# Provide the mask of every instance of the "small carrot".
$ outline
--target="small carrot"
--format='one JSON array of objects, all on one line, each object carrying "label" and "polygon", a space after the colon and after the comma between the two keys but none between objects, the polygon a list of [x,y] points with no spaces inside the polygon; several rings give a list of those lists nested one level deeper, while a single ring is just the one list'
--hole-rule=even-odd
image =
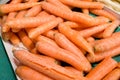
[{"label": "small carrot", "polygon": [[32,50],[35,46],[31,39],[29,38],[25,32],[25,31],[22,30],[18,32],[18,36],[19,36],[23,44],[28,50]]},{"label": "small carrot", "polygon": [[97,40],[96,44],[94,46],[95,51],[97,52],[101,51],[105,51],[115,47],[119,45],[120,43],[120,38],[119,40],[120,35],[120,31],[119,34],[117,34],[107,38],[99,40]]},{"label": "small carrot", "polygon": [[89,55],[87,55],[87,59],[92,63],[97,62],[102,60],[106,57],[110,56],[113,57],[119,55],[120,55],[120,46],[116,46],[118,47],[115,47],[109,50],[102,52],[96,52],[94,58],[94,59]]},{"label": "small carrot", "polygon": [[92,13],[97,15],[106,17],[113,21],[114,20],[118,19],[115,17],[115,16],[108,12],[104,10],[91,9],[90,12],[92,12]]},{"label": "small carrot", "polygon": [[18,66],[16,69],[15,73],[16,71],[16,73],[21,79],[26,80],[53,80],[53,79],[43,74],[38,72],[38,71],[35,70],[30,68],[31,67],[23,66]]},{"label": "small carrot", "polygon": [[79,0],[60,0],[61,2],[67,5],[80,8],[88,8],[101,9],[104,7],[104,4],[103,4],[99,2],[91,2]]},{"label": "small carrot", "polygon": [[60,8],[56,6],[47,2],[44,2],[40,5],[42,5],[42,7],[44,10],[49,12],[55,15],[63,18],[68,20],[76,22],[81,23],[85,25],[90,26],[97,25],[92,22],[94,22],[94,18],[90,17],[91,16],[87,17],[89,16],[82,13],[79,13],[79,14],[75,12],[69,12],[62,9],[57,9]]},{"label": "small carrot", "polygon": [[30,8],[24,16],[27,17],[33,17],[37,15],[38,13],[39,15],[39,13],[42,9],[41,10],[41,5],[35,5],[37,6],[33,6],[31,9]]},{"label": "small carrot", "polygon": [[36,2],[32,3],[19,3],[12,5],[14,4],[1,4],[0,7],[0,13],[3,14],[11,12],[16,11],[27,9],[37,5],[41,4],[41,2]]},{"label": "small carrot", "polygon": [[39,26],[38,27],[31,30],[30,30],[28,34],[30,38],[34,39],[35,38],[41,34],[50,30],[56,27],[59,23],[63,22],[64,21],[60,18],[57,18],[53,20],[43,24]]},{"label": "small carrot", "polygon": [[55,16],[51,15],[52,16],[47,17],[49,16],[37,17],[30,17],[17,19],[14,19],[8,22],[6,22],[6,25],[10,27],[11,28],[21,29],[22,28],[29,28],[36,27],[42,24],[51,20],[55,19]]},{"label": "small carrot", "polygon": [[84,64],[81,64],[80,60],[81,59],[69,51],[66,50],[59,47],[59,48],[54,46],[54,45],[48,43],[43,41],[39,41],[36,45],[37,50],[42,53],[49,56],[59,60],[61,60],[68,63],[73,66],[77,69],[80,70],[88,71],[91,69],[87,67],[89,66],[84,67],[86,66],[81,66]]},{"label": "small carrot", "polygon": [[118,20],[116,20],[112,22],[110,26],[105,29],[103,33],[103,38],[110,37],[115,30],[119,25],[120,21]]},{"label": "small carrot", "polygon": [[51,3],[56,6],[58,6],[58,7],[67,11],[71,11],[69,12],[73,11],[66,5],[62,3],[58,0],[45,0],[50,3]]},{"label": "small carrot", "polygon": [[45,11],[41,11],[37,16],[37,17],[42,16],[49,16],[50,14]]},{"label": "small carrot", "polygon": [[[102,61],[94,68],[88,73],[86,77],[89,79],[87,80],[101,80],[104,76],[110,72],[117,66],[117,62],[113,59],[110,57],[105,58],[103,61]],[[108,67],[106,67],[107,65]],[[108,66],[108,65],[109,65],[110,66]]]},{"label": "small carrot", "polygon": [[105,76],[106,77],[102,79],[104,80],[119,80],[120,78],[120,68],[117,68],[113,70]]},{"label": "small carrot", "polygon": [[93,35],[102,31],[110,25],[110,23],[106,23],[104,24],[103,24],[89,28],[81,30],[80,32],[79,30],[79,34],[84,37],[89,37]]},{"label": "small carrot", "polygon": [[53,58],[49,57],[40,55],[32,54],[26,50],[14,50],[13,52],[15,57],[23,64],[27,66],[32,68],[33,69],[46,75],[56,80],[75,80],[77,78],[75,74],[74,76],[74,74],[63,67],[55,63],[57,62],[54,61],[57,61]]},{"label": "small carrot", "polygon": [[79,47],[82,48],[88,52],[93,56],[94,56],[93,48],[90,46],[90,44],[79,34],[80,33],[76,31],[71,29],[70,27],[63,24],[60,24],[58,28],[61,33],[62,33],[69,39]]}]

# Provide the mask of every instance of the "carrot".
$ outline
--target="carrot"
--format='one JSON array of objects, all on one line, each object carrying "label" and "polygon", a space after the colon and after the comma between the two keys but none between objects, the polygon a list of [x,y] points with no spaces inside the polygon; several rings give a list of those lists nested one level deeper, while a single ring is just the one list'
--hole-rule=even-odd
[{"label": "carrot", "polygon": [[54,40],[51,39],[47,37],[40,35],[36,38],[37,43],[39,41],[43,41],[48,42],[48,43],[53,45],[57,47],[59,47]]},{"label": "carrot", "polygon": [[116,67],[120,68],[120,62],[118,62],[118,66]]},{"label": "carrot", "polygon": [[30,50],[30,52],[36,54],[40,54],[36,48],[34,48]]},{"label": "carrot", "polygon": [[[54,80],[52,79],[47,76],[43,74],[38,72],[38,71],[35,70],[30,68],[31,67],[23,66],[18,66],[16,69],[16,73],[21,79],[26,80]],[[32,75],[31,76],[31,74],[32,74]]]},{"label": "carrot", "polygon": [[40,17],[30,17],[26,18],[14,19],[6,23],[6,25],[12,28],[20,29],[23,28],[29,28],[36,27],[51,20],[55,19],[55,16],[51,15],[52,16],[47,17],[49,16],[44,17],[46,16]]},{"label": "carrot", "polygon": [[23,0],[13,0],[9,3],[12,4],[21,3]]},{"label": "carrot", "polygon": [[115,30],[119,25],[120,20],[119,22],[119,20],[116,20],[112,22],[110,26],[105,29],[103,33],[103,38],[110,37]]},{"label": "carrot", "polygon": [[119,40],[120,35],[120,31],[117,35],[114,35],[110,37],[104,39],[98,40],[97,41],[95,45],[94,46],[95,51],[97,52],[101,51],[105,51],[115,47],[119,45],[120,43],[120,38]]},{"label": "carrot", "polygon": [[22,30],[18,32],[18,36],[19,36],[23,44],[28,50],[32,50],[35,46],[33,42],[32,41],[23,30]]},{"label": "carrot", "polygon": [[120,69],[118,68],[117,68],[113,70],[105,76],[106,77],[102,79],[104,80],[119,80],[120,78]]},{"label": "carrot", "polygon": [[99,39],[103,38],[103,31],[100,32],[93,35],[92,36],[96,38],[101,38]]},{"label": "carrot", "polygon": [[90,28],[84,29],[80,31],[79,32],[80,35],[84,37],[89,37],[93,35],[102,31],[110,25],[110,23],[106,23],[104,24],[98,25]]},{"label": "carrot", "polygon": [[77,78],[75,74],[74,76],[74,74],[63,67],[55,63],[55,59],[50,57],[44,56],[44,57],[41,55],[32,54],[29,52],[25,50],[14,50],[13,53],[14,51],[14,56],[23,64],[27,66],[32,68],[33,69],[46,75],[56,80],[75,80]]},{"label": "carrot", "polygon": [[118,47],[115,47],[109,50],[102,52],[96,52],[94,58],[94,59],[89,55],[87,55],[87,59],[92,63],[97,62],[102,60],[106,57],[111,56],[112,57],[116,56],[120,54],[120,46],[116,46]]},{"label": "carrot", "polygon": [[76,31],[71,29],[71,28],[63,24],[60,24],[58,28],[61,33],[62,33],[69,39],[79,47],[82,48],[87,51],[93,56],[94,56],[94,54],[93,49],[90,45],[79,33],[79,32]]},{"label": "carrot", "polygon": [[89,16],[82,13],[79,13],[79,14],[75,12],[69,12],[62,9],[57,9],[60,7],[57,7],[47,2],[44,2],[40,5],[42,5],[42,7],[44,10],[49,12],[55,15],[63,18],[68,20],[76,22],[81,23],[85,25],[90,26],[97,25],[92,22],[94,22],[94,18],[90,17],[91,16],[87,17]]},{"label": "carrot", "polygon": [[67,5],[80,8],[90,8],[99,9],[103,9],[104,6],[105,5],[99,2],[91,2],[79,0],[60,0],[61,2]]},{"label": "carrot", "polygon": [[[117,66],[117,62],[113,59],[110,57],[105,58],[102,62],[101,62],[94,68],[88,73],[86,77],[89,79],[87,80],[101,80],[104,76],[110,72]],[[108,67],[106,67],[107,65]],[[108,66],[108,65],[109,65],[110,66]]]},{"label": "carrot", "polygon": [[72,11],[69,7],[65,5],[58,0],[45,0],[48,2],[54,5],[59,7],[60,8],[70,12]]},{"label": "carrot", "polygon": [[55,35],[55,40],[58,45],[60,45],[61,48],[62,46],[62,48],[67,50],[71,52],[75,55],[79,57],[80,58],[79,62],[80,61],[82,66],[86,67],[86,65],[89,70],[91,69],[91,66],[87,59],[85,57],[81,50],[68,39],[62,34],[60,33],[55,33],[54,37]]},{"label": "carrot", "polygon": [[28,10],[26,14],[25,13],[25,17],[33,17],[37,15],[42,9],[41,10],[41,5],[37,5]]},{"label": "carrot", "polygon": [[40,0],[28,0],[28,3],[37,2]]},{"label": "carrot", "polygon": [[49,16],[50,14],[45,11],[41,11],[37,16],[37,17],[42,16]]},{"label": "carrot", "polygon": [[35,38],[41,34],[54,28],[60,23],[64,21],[60,18],[57,18],[53,20],[43,24],[39,26],[38,27],[31,30],[30,30],[28,34],[30,38],[34,39]]},{"label": "carrot", "polygon": [[115,17],[115,16],[108,12],[104,10],[91,9],[90,12],[97,15],[106,17],[113,21],[114,20],[118,19]]},{"label": "carrot", "polygon": [[96,40],[94,38],[90,36],[91,37],[87,37],[86,40],[90,43],[94,42]]},{"label": "carrot", "polygon": [[76,69],[81,70],[88,71],[91,69],[87,67],[90,67],[88,66],[83,66],[83,64],[81,64],[80,60],[81,62],[80,58],[69,51],[66,50],[59,47],[55,47],[55,46],[47,42],[41,41],[39,41],[36,45],[37,50],[42,53],[49,56],[59,60],[61,60],[70,64],[76,68]]},{"label": "carrot", "polygon": [[0,7],[0,13],[3,14],[11,12],[16,11],[27,9],[37,5],[41,4],[41,2],[36,2],[32,3],[19,3],[12,5],[14,4],[1,4]]}]

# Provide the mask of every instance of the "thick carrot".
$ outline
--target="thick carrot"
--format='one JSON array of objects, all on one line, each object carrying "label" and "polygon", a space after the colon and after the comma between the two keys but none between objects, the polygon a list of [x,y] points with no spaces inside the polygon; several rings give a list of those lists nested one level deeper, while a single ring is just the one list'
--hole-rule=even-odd
[{"label": "thick carrot", "polygon": [[111,23],[106,23],[104,24],[103,24],[89,28],[81,30],[80,32],[79,30],[79,34],[84,37],[89,37],[104,30],[106,29],[104,28],[107,28],[110,24]]},{"label": "thick carrot", "polygon": [[14,4],[1,4],[0,7],[0,13],[2,13],[2,14],[11,12],[16,11],[27,9],[37,5],[41,4],[41,2],[35,2],[33,3],[19,3],[12,5]]},{"label": "thick carrot", "polygon": [[14,56],[23,64],[27,66],[32,68],[33,69],[46,75],[56,80],[73,80],[77,78],[75,74],[74,76],[74,74],[63,67],[55,63],[55,59],[50,57],[44,56],[44,57],[41,55],[32,54],[29,52],[25,50],[14,50],[13,53],[14,51]]},{"label": "thick carrot", "polygon": [[31,30],[30,30],[28,34],[30,38],[34,39],[35,38],[41,34],[43,34],[43,33],[48,31],[56,27],[59,23],[63,22],[64,21],[60,18],[57,18],[53,20],[43,24],[39,26],[38,27]]},{"label": "thick carrot", "polygon": [[42,16],[49,16],[50,14],[45,11],[41,11],[37,16],[37,17]]},{"label": "thick carrot", "polygon": [[39,14],[39,13],[42,9],[41,10],[41,5],[37,5],[28,10],[26,14],[25,13],[25,17],[33,17]]},{"label": "thick carrot", "polygon": [[63,34],[59,33],[55,33],[54,36],[55,36],[55,40],[58,45],[60,45],[61,48],[62,46],[62,48],[67,50],[71,52],[80,58],[79,62],[80,61],[81,62],[81,66],[82,66],[86,67],[86,65],[89,70],[91,69],[91,65],[90,64],[80,49],[68,39],[67,40],[67,36],[66,38]]},{"label": "thick carrot", "polygon": [[66,5],[65,5],[58,0],[45,0],[50,3],[51,3],[56,6],[58,6],[58,7],[67,11],[71,11],[69,12],[73,11]]},{"label": "thick carrot", "polygon": [[[94,68],[88,73],[86,77],[89,79],[87,80],[101,80],[104,76],[110,72],[117,66],[117,62],[113,59],[110,57],[105,58],[102,62],[101,62]],[[108,65],[109,65],[109,66],[108,67]]]},{"label": "thick carrot", "polygon": [[104,4],[103,4],[99,2],[91,2],[79,0],[60,0],[61,2],[67,5],[80,8],[88,8],[101,9],[104,7]]},{"label": "thick carrot", "polygon": [[87,55],[88,60],[92,63],[97,62],[102,60],[106,57],[110,56],[113,57],[119,55],[120,55],[120,46],[116,46],[118,47],[114,47],[114,48],[107,51],[101,52],[99,52],[95,53],[94,59],[89,55]]},{"label": "thick carrot", "polygon": [[38,71],[35,70],[30,68],[31,67],[23,66],[18,66],[16,69],[16,73],[21,79],[26,80],[53,80],[53,79],[43,74],[38,72]]},{"label": "thick carrot", "polygon": [[69,12],[62,9],[57,9],[60,8],[56,6],[47,2],[44,2],[41,4],[43,9],[55,15],[63,18],[68,20],[73,21],[84,24],[85,25],[90,26],[97,25],[92,22],[94,22],[94,18],[90,17],[91,16],[87,17],[89,16],[82,13],[79,13],[79,14],[75,12]]},{"label": "thick carrot", "polygon": [[120,43],[120,38],[119,40],[120,35],[120,31],[119,33],[110,37],[104,39],[98,40],[97,40],[95,45],[94,46],[95,51],[97,52],[101,51],[105,51],[115,47],[119,45]]},{"label": "thick carrot", "polygon": [[[36,45],[37,50],[42,53],[49,56],[59,60],[61,60],[68,63],[73,66],[77,69],[80,70],[89,71],[90,70],[89,66],[84,67],[86,66],[83,66],[83,64],[81,64],[80,60],[81,62],[80,58],[69,51],[66,50],[59,47],[59,48],[54,46],[54,45],[48,43],[43,41],[39,41]],[[86,64],[85,62],[84,64]]]},{"label": "thick carrot", "polygon": [[61,33],[62,33],[69,39],[79,47],[82,48],[87,51],[93,56],[94,56],[93,48],[91,46],[79,33],[79,32],[76,31],[71,29],[69,26],[64,25],[64,23],[62,24],[60,24],[58,28]]},{"label": "thick carrot", "polygon": [[113,21],[114,20],[118,19],[115,17],[115,16],[108,12],[104,10],[91,9],[90,12],[92,12],[92,13],[97,15],[106,17]]},{"label": "thick carrot", "polygon": [[37,17],[30,17],[17,19],[14,19],[6,23],[6,25],[12,28],[18,28],[16,29],[20,28],[18,29],[25,28],[29,28],[36,27],[51,20],[55,19],[55,16],[51,15],[52,16],[47,17],[49,16]]},{"label": "thick carrot", "polygon": [[25,32],[25,31],[22,30],[18,32],[18,36],[19,36],[23,44],[28,50],[32,50],[35,46],[33,42],[27,35]]},{"label": "thick carrot", "polygon": [[105,29],[103,33],[103,38],[110,37],[115,30],[119,25],[120,21],[118,20],[116,20],[112,22],[110,26]]},{"label": "thick carrot", "polygon": [[104,80],[119,80],[120,78],[120,68],[117,68],[113,70],[105,76],[106,77],[102,79]]}]

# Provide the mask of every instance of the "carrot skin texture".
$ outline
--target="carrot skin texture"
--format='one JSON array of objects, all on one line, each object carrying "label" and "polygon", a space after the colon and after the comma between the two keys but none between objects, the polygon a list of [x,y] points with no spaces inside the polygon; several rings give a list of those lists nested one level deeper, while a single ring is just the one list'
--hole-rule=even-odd
[{"label": "carrot skin texture", "polygon": [[[41,73],[38,72],[33,69],[29,68],[31,67],[23,66],[18,66],[16,70],[16,73],[21,79],[26,80],[54,80],[46,76]],[[32,75],[31,76],[31,74],[32,74]]]},{"label": "carrot skin texture", "polygon": [[[117,66],[117,62],[113,59],[110,57],[105,58],[102,62],[101,62],[94,68],[88,73],[86,77],[89,79],[87,80],[101,80],[104,76],[110,72]],[[109,66],[108,67],[108,65],[109,65]],[[107,67],[106,68],[106,66],[107,66]]]}]

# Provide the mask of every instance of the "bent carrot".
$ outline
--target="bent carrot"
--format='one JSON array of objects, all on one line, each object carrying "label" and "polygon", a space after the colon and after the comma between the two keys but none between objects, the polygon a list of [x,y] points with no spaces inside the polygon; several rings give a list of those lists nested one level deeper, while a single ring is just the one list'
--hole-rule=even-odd
[{"label": "bent carrot", "polygon": [[57,9],[60,7],[56,7],[56,6],[51,4],[47,2],[44,2],[41,4],[43,9],[55,15],[63,18],[68,20],[73,21],[84,24],[85,25],[90,26],[97,25],[92,22],[94,22],[94,18],[90,17],[91,16],[87,17],[89,16],[82,13],[76,14],[78,13],[73,12],[69,12],[62,9]]},{"label": "bent carrot", "polygon": [[113,70],[105,76],[106,77],[102,79],[104,80],[119,80],[120,78],[120,69],[118,68],[117,68]]},{"label": "bent carrot", "polygon": [[[110,37],[104,39],[98,40],[97,39],[95,46],[94,44],[94,48],[96,52],[101,51],[105,51],[115,47],[119,45],[120,43],[120,38],[119,40],[120,35],[120,31],[119,33]],[[109,45],[108,46],[108,44],[109,44]]]},{"label": "bent carrot", "polygon": [[106,17],[113,21],[114,20],[118,19],[115,17],[115,16],[108,12],[104,10],[91,9],[90,12],[92,12],[92,13],[97,15]]},{"label": "bent carrot", "polygon": [[33,39],[40,35],[41,34],[50,30],[56,27],[59,23],[63,22],[63,19],[61,18],[57,18],[53,20],[48,22],[41,25],[36,28],[30,30],[28,34],[31,39]]},{"label": "bent carrot", "polygon": [[[26,80],[54,80],[49,77],[43,74],[36,71],[36,70],[29,68],[31,67],[23,66],[18,66],[16,69],[15,73],[16,71],[16,73],[21,79]],[[31,76],[31,74],[32,74],[32,75]]]},{"label": "bent carrot", "polygon": [[56,80],[73,80],[77,78],[75,74],[74,76],[74,74],[63,67],[55,63],[55,59],[50,57],[44,56],[44,57],[41,55],[32,54],[29,52],[25,50],[14,50],[13,53],[14,51],[14,56],[23,64],[27,66],[32,68],[33,69],[46,75]]},{"label": "bent carrot", "polygon": [[[59,60],[61,60],[68,63],[73,66],[77,69],[80,70],[88,71],[92,68],[89,68],[89,66],[83,66],[83,64],[81,64],[80,60],[81,62],[80,58],[69,51],[66,50],[59,47],[56,47],[53,45],[43,41],[39,41],[36,45],[37,50],[42,53],[49,56]],[[85,62],[84,64],[86,64]]]},{"label": "bent carrot", "polygon": [[89,28],[81,30],[80,32],[79,30],[79,34],[84,37],[89,37],[104,30],[105,29],[110,25],[110,23],[106,23],[104,24],[103,24]]},{"label": "bent carrot", "polygon": [[[87,80],[101,80],[104,76],[110,72],[117,66],[117,62],[113,59],[110,57],[105,58],[102,62],[101,62],[94,68],[88,73],[86,77],[89,79]],[[108,67],[106,67],[107,65]],[[108,65],[109,65],[110,66],[108,66]]]},{"label": "bent carrot", "polygon": [[2,13],[2,14],[11,12],[16,11],[27,9],[36,5],[38,5],[42,3],[40,2],[36,2],[32,3],[19,3],[12,5],[14,4],[1,4],[0,7],[0,13]]},{"label": "bent carrot", "polygon": [[63,24],[60,24],[58,28],[61,33],[62,33],[69,39],[79,47],[82,48],[88,52],[93,56],[94,56],[93,48],[91,46],[79,33],[79,32],[76,31],[71,29],[70,27]]},{"label": "bent carrot", "polygon": [[97,62],[102,60],[106,57],[111,56],[112,57],[116,56],[120,54],[120,46],[116,46],[118,47],[115,47],[107,51],[101,52],[96,52],[94,56],[94,60],[90,55],[87,55],[87,59],[92,63]]},{"label": "bent carrot", "polygon": [[28,50],[32,50],[35,46],[33,42],[32,41],[23,30],[22,30],[18,32],[18,36],[19,36],[23,44]]},{"label": "bent carrot", "polygon": [[55,16],[52,15],[50,16],[36,17],[30,17],[17,19],[14,19],[6,23],[6,25],[10,27],[11,28],[18,28],[16,29],[20,28],[18,29],[25,28],[29,28],[36,27],[42,24],[51,20],[55,19]]},{"label": "bent carrot", "polygon": [[31,9],[30,8],[24,16],[27,17],[33,17],[37,15],[42,9],[41,10],[41,5],[35,5],[37,6],[33,6]]},{"label": "bent carrot", "polygon": [[112,22],[110,26],[105,29],[103,33],[103,38],[110,37],[115,30],[119,25],[120,21],[118,20],[116,20]]},{"label": "bent carrot", "polygon": [[80,8],[88,8],[101,9],[104,7],[104,4],[103,4],[99,2],[91,2],[79,0],[60,0],[61,2],[67,5]]}]

